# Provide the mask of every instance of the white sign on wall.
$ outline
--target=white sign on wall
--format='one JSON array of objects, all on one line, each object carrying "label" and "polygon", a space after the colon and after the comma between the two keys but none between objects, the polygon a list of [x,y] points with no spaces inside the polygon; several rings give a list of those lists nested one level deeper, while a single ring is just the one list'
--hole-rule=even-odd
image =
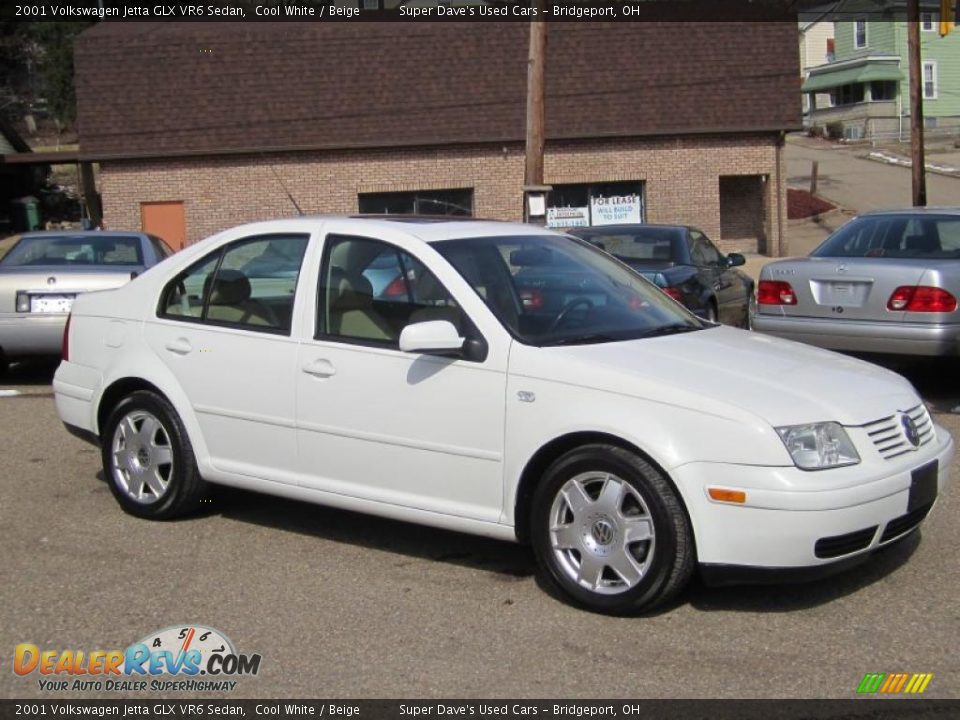
[{"label": "white sign on wall", "polygon": [[556,228],[579,227],[587,227],[590,225],[589,218],[589,208],[585,206],[583,207],[552,207],[547,209],[547,227]]},{"label": "white sign on wall", "polygon": [[591,211],[592,225],[597,226],[620,224],[642,223],[642,198],[637,194],[603,197],[591,197]]}]

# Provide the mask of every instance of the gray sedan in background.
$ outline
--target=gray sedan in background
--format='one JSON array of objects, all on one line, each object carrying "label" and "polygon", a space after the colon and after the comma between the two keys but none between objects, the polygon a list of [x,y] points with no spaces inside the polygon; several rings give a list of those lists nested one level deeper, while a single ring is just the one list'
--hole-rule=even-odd
[{"label": "gray sedan in background", "polygon": [[74,299],[79,293],[118,287],[171,254],[172,250],[159,238],[144,233],[92,231],[49,231],[24,234],[0,260],[0,375],[4,372],[11,361],[38,356],[57,356],[60,352],[64,326]]},{"label": "gray sedan in background", "polygon": [[758,331],[834,350],[916,356],[955,356],[960,354],[960,315],[957,311],[960,294],[960,209],[917,209],[878,211],[859,215],[834,233],[808,256],[771,262],[761,269],[753,327]]}]

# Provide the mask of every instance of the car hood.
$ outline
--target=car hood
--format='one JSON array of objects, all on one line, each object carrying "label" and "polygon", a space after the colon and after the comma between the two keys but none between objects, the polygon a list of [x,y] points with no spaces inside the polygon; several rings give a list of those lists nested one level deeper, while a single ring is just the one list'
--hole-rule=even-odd
[{"label": "car hood", "polygon": [[732,328],[716,327],[685,334],[612,343],[537,349],[555,362],[537,362],[528,374],[551,380],[626,394],[737,419],[744,411],[776,426],[833,420],[845,425],[861,425],[921,403],[913,387],[901,376],[872,364],[818,348]]}]

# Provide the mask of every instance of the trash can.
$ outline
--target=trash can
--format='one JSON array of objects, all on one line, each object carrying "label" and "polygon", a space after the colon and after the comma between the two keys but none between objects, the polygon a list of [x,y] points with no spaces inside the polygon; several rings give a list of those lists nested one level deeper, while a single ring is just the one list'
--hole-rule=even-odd
[{"label": "trash can", "polygon": [[27,196],[11,200],[11,216],[14,232],[26,232],[40,229],[41,226],[39,201],[34,196]]}]

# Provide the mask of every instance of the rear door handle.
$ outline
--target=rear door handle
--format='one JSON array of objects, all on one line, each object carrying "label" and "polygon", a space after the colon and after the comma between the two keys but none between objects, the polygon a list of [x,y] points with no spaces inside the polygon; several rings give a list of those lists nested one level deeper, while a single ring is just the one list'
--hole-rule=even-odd
[{"label": "rear door handle", "polygon": [[314,376],[323,378],[330,377],[336,374],[336,370],[332,363],[325,359],[316,359],[303,366],[303,372]]},{"label": "rear door handle", "polygon": [[192,350],[192,345],[186,338],[178,338],[177,339],[169,342],[164,347],[169,351],[181,355],[188,355]]}]

